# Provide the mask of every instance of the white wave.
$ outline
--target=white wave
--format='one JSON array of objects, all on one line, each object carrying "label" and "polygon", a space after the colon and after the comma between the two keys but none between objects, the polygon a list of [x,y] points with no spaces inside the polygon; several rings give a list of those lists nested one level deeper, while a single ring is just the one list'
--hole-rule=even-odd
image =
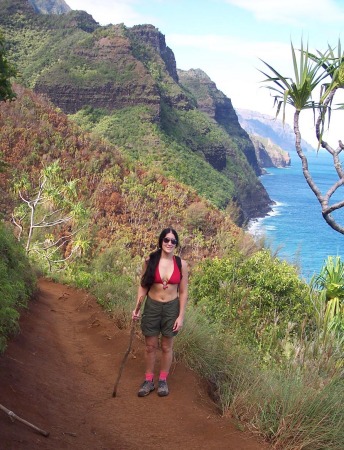
[{"label": "white wave", "polygon": [[260,219],[255,219],[249,222],[246,231],[254,237],[258,239],[263,236],[265,235],[265,231],[264,220],[266,218],[258,218]]},{"label": "white wave", "polygon": [[281,214],[281,209],[279,208],[275,208],[264,218],[267,219],[270,217],[272,217],[277,216]]},{"label": "white wave", "polygon": [[272,231],[276,230],[276,227],[271,225],[267,225],[269,218],[283,214],[281,210],[285,206],[288,204],[282,202],[275,202],[275,203],[272,209],[265,217],[251,220],[248,224],[246,229],[249,234],[256,237],[262,237],[266,231]]},{"label": "white wave", "polygon": [[260,219],[256,219],[250,220],[248,224],[246,229],[249,234],[255,235],[260,229],[264,218],[258,218]]},{"label": "white wave", "polygon": [[281,209],[283,209],[283,207],[288,206],[287,204],[282,202],[278,202],[276,201],[272,209],[273,210],[266,215],[263,219],[265,219],[269,217],[277,216],[281,214]]}]

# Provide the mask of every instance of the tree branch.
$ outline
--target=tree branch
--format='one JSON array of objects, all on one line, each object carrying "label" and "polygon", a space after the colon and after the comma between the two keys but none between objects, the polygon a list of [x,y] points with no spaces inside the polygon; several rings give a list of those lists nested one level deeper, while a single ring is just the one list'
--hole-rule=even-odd
[{"label": "tree branch", "polygon": [[299,128],[299,121],[300,111],[295,110],[294,117],[294,133],[296,138],[295,143],[296,150],[301,160],[302,164],[302,168],[304,176],[309,186],[312,190],[321,204],[323,204],[324,199],[320,190],[317,186],[312,177],[309,171],[308,165],[308,161],[306,157],[303,152],[301,145],[301,134]]},{"label": "tree branch", "polygon": [[338,232],[342,234],[344,234],[344,228],[337,223],[330,214],[331,213],[325,213],[323,212],[322,214],[325,220],[331,227],[333,229]]}]

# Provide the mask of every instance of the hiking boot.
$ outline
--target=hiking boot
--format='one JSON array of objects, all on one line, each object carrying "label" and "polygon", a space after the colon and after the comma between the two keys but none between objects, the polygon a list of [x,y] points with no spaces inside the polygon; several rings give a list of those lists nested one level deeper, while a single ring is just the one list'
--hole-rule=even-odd
[{"label": "hiking boot", "polygon": [[153,381],[144,381],[141,386],[138,392],[138,396],[140,397],[143,397],[149,395],[155,388]]},{"label": "hiking boot", "polygon": [[160,397],[166,396],[170,393],[169,392],[168,386],[166,380],[159,380],[158,383],[158,390],[157,392]]}]

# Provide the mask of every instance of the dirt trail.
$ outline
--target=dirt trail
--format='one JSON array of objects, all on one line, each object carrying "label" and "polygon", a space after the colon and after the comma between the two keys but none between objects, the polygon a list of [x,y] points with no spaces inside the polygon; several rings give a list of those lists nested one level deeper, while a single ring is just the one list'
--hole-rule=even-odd
[{"label": "dirt trail", "polygon": [[70,449],[95,450],[134,450],[195,449],[262,450],[268,447],[240,431],[227,419],[221,418],[207,395],[203,385],[194,373],[180,364],[174,364],[169,378],[170,396],[161,399],[155,392],[145,398],[137,398],[137,390],[144,372],[143,355],[143,345],[140,339],[135,338],[132,352],[129,356],[119,385],[116,398],[112,398],[112,389],[129,340],[129,330],[119,330],[89,294],[46,280],[39,280],[39,296],[21,317],[21,333],[11,341],[5,354],[0,357],[0,403],[20,417],[49,432],[50,436],[46,438],[18,421],[12,423],[8,415],[0,410],[0,450]]}]

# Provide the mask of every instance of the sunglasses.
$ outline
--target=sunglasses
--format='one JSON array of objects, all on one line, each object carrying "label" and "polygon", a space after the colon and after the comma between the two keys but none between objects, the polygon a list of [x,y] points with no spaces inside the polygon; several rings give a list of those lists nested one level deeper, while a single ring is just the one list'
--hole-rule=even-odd
[{"label": "sunglasses", "polygon": [[163,242],[167,244],[168,244],[170,241],[172,245],[177,245],[178,241],[177,240],[172,238],[172,239],[165,237],[164,239],[163,237]]}]

